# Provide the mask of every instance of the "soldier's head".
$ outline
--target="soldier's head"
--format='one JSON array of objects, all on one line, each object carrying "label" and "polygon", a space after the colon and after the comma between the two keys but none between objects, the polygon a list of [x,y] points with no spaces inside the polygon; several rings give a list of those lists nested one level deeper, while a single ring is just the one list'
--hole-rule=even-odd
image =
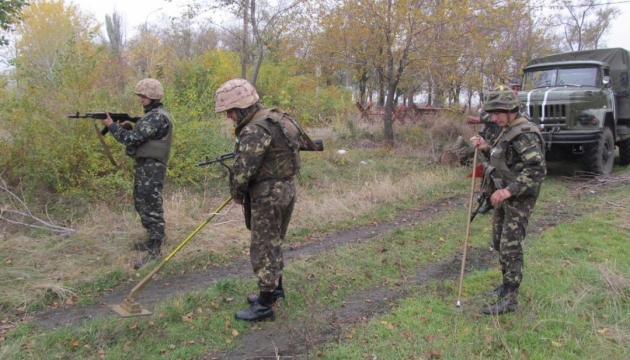
[{"label": "soldier's head", "polygon": [[508,85],[500,85],[484,96],[484,110],[492,115],[492,120],[498,125],[502,127],[505,126],[515,119],[519,110],[520,103],[515,94]]},{"label": "soldier's head", "polygon": [[134,94],[138,95],[141,103],[145,107],[154,102],[159,102],[163,98],[164,94],[164,90],[162,84],[156,79],[146,78],[139,81],[136,85],[134,89]]},{"label": "soldier's head", "polygon": [[513,92],[514,91],[516,95],[521,89],[521,83],[519,79],[517,78],[509,78],[507,82],[507,84]]},{"label": "soldier's head", "polygon": [[216,93],[215,110],[217,113],[225,111],[228,117],[238,123],[255,109],[259,99],[259,97],[253,85],[244,79],[237,78],[228,81],[223,84],[217,89]]}]

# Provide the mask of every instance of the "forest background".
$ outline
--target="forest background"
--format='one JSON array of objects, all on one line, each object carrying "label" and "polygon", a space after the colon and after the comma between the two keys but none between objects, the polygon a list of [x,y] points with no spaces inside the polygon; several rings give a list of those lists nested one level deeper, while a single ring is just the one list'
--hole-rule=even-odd
[{"label": "forest background", "polygon": [[[532,58],[560,51],[604,47],[602,40],[620,10],[592,0],[545,2],[518,0],[490,1],[409,0],[401,1],[320,1],[298,0],[273,2],[222,0],[193,2],[181,16],[159,24],[145,22],[131,39],[125,39],[121,14],[108,14],[102,23],[67,1],[35,1],[13,0],[3,3],[3,49],[4,70],[0,78],[0,169],[9,186],[44,199],[58,194],[88,200],[114,199],[116,194],[129,189],[129,163],[116,167],[107,161],[89,121],[67,119],[68,113],[96,111],[125,112],[139,116],[139,105],[131,90],[140,78],[151,77],[161,80],[166,90],[164,102],[176,121],[177,132],[167,181],[180,186],[196,186],[220,174],[193,166],[198,158],[230,151],[232,139],[225,121],[214,112],[214,92],[221,83],[237,76],[254,82],[265,106],[285,108],[307,126],[326,126],[337,120],[348,122],[356,115],[355,101],[364,104],[371,102],[384,110],[382,141],[389,146],[395,143],[393,112],[398,104],[449,107],[457,111],[465,104],[469,110],[483,90],[519,74],[520,69]],[[206,14],[219,12],[242,19],[241,27],[222,28],[198,21]],[[109,137],[105,138],[119,158],[123,150]]]},{"label": "forest background", "polygon": [[[382,283],[417,272],[417,267],[451,255],[462,241],[463,205],[451,202],[468,188],[467,169],[442,167],[435,157],[459,135],[466,139],[476,130],[465,122],[464,105],[474,115],[479,95],[496,84],[520,75],[520,69],[532,58],[554,52],[604,47],[603,38],[620,11],[597,1],[536,2],[524,1],[293,1],[268,3],[256,0],[199,2],[180,16],[160,22],[144,22],[129,39],[124,37],[121,14],[111,13],[101,22],[67,1],[0,1],[3,65],[0,80],[0,293],[0,354],[7,358],[104,357],[103,350],[113,359],[128,351],[128,335],[121,330],[135,331],[138,325],[85,326],[87,336],[61,331],[43,335],[28,322],[33,312],[92,304],[103,295],[134,283],[150,269],[131,270],[139,255],[128,247],[144,234],[131,201],[131,163],[111,136],[104,137],[119,165],[112,165],[103,151],[91,119],[68,119],[69,114],[106,110],[141,115],[141,107],[132,89],[144,77],[158,78],[166,88],[165,103],[177,126],[165,193],[166,250],[170,251],[228,196],[225,168],[218,166],[196,167],[195,162],[233,150],[233,124],[214,110],[214,92],[221,82],[243,76],[255,84],[265,105],[282,108],[295,115],[314,137],[324,136],[326,150],[322,153],[304,153],[298,200],[285,247],[295,249],[327,233],[369,225],[420,206],[433,213],[433,203],[442,203],[449,213],[419,223],[412,236],[402,229],[368,244],[370,251],[333,248],[316,260],[293,261],[287,266],[294,289],[290,304],[300,304],[299,293],[310,293],[309,280],[323,299]],[[622,186],[603,200],[612,205],[596,227],[578,217],[575,233],[557,235],[559,248],[565,249],[564,239],[582,238],[573,250],[603,263],[593,271],[567,271],[563,250],[545,247],[542,251],[562,257],[537,263],[556,283],[529,279],[535,295],[551,301],[537,301],[541,324],[558,324],[558,330],[541,336],[555,340],[528,351],[532,354],[578,353],[577,358],[608,358],[627,349],[627,274],[616,279],[617,264],[627,264],[623,246],[627,230],[621,209],[627,192]],[[249,254],[249,233],[243,226],[240,208],[228,208],[172,259],[162,273],[165,277],[230,265]],[[162,304],[173,336],[149,336],[134,343],[139,354],[162,354],[164,344],[180,344],[180,333],[189,336],[188,316],[178,328],[175,323],[191,310],[177,299]],[[549,305],[559,293],[571,300],[586,298],[577,286],[578,295],[557,288],[573,283],[567,276],[604,272],[606,283],[621,283],[613,297],[605,289],[588,287],[596,299],[578,312],[560,295],[561,310]],[[542,219],[575,212],[559,207],[566,198],[585,212],[581,196],[567,192],[576,186],[550,174],[540,206]],[[410,124],[392,120],[396,107],[412,102],[446,109],[442,115]],[[200,337],[224,346],[249,329],[240,323],[236,330],[224,324],[199,326]],[[221,279],[209,290],[231,300],[254,288],[254,280]],[[471,243],[486,248],[490,217],[476,218]],[[467,292],[476,293],[496,279],[495,274],[474,272]],[[225,322],[242,302],[225,300],[218,316],[212,308],[211,321]],[[238,26],[220,27],[203,16],[215,12],[241,20]],[[383,111],[383,115],[359,120],[356,102]],[[568,317],[581,340],[563,348]],[[408,326],[424,340],[425,317]],[[619,341],[598,347],[598,335],[615,335]],[[516,323],[512,337],[527,339],[528,329]],[[433,329],[446,330],[452,319],[447,314]],[[171,355],[188,359],[209,350],[202,344],[187,356]],[[486,350],[486,340],[481,336],[479,348],[470,347],[473,356]],[[456,292],[453,284],[438,288],[450,296]],[[364,271],[386,261],[382,273]],[[499,353],[514,351],[500,343],[493,343]],[[390,319],[376,319],[382,328],[393,326]],[[582,339],[586,325],[593,327],[589,339]],[[616,305],[602,311],[602,298]],[[470,329],[479,321],[475,312],[469,319]],[[621,225],[611,226],[612,212]],[[297,309],[288,307],[284,314],[295,315]],[[314,314],[324,313],[305,306],[304,310]],[[344,156],[337,155],[337,149],[349,149]],[[588,313],[603,315],[594,321]],[[616,242],[610,246],[611,228]],[[417,338],[408,343],[416,349]]]}]

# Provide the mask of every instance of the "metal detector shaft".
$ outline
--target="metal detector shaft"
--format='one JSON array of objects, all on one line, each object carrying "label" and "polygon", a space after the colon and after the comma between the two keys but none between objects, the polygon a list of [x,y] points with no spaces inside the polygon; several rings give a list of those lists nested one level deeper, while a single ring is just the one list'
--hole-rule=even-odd
[{"label": "metal detector shaft", "polygon": [[233,199],[230,197],[222,204],[200,225],[181,243],[169,255],[132,289],[120,305],[113,305],[111,310],[113,310],[122,317],[128,317],[150,315],[153,313],[145,309],[138,303],[136,301],[137,294],[143,290],[152,280],[153,276],[160,271],[163,266],[182,248],[206,225]]},{"label": "metal detector shaft", "polygon": [[473,163],[473,174],[471,182],[469,205],[467,216],[467,226],[464,247],[462,261],[460,276],[459,285],[458,298],[457,303],[457,307],[461,307],[461,298],[463,283],[464,272],[467,253],[467,246],[470,232],[471,218],[473,204],[475,181],[475,171],[477,164],[478,147],[475,147]]}]

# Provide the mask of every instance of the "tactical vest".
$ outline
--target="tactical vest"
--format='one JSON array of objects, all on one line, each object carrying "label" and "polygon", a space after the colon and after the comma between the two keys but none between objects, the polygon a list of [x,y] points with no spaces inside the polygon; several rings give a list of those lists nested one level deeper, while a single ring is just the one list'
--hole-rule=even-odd
[{"label": "tactical vest", "polygon": [[[521,134],[530,133],[536,134],[540,141],[541,150],[544,158],[544,141],[538,128],[524,117],[519,117],[507,128],[504,129],[497,139],[491,150],[490,157],[490,164],[487,169],[497,189],[505,188],[516,180],[520,173],[512,170],[508,167],[506,155],[513,140]],[[529,195],[538,196],[540,189],[540,185],[523,195]]]},{"label": "tactical vest", "polygon": [[265,180],[272,179],[278,180],[291,178],[299,173],[300,165],[300,158],[299,154],[300,146],[301,129],[294,120],[282,112],[275,109],[262,109],[255,114],[250,124],[264,128],[272,136],[271,147],[271,151],[267,151],[264,156],[260,170],[252,182],[254,184]]},{"label": "tactical vest", "polygon": [[127,154],[133,158],[148,158],[157,160],[166,165],[169,159],[172,142],[173,124],[169,113],[162,107],[155,108],[147,113],[136,123],[136,127],[141,125],[149,115],[156,113],[163,115],[167,119],[169,126],[168,133],[163,139],[155,140],[151,139],[142,145],[138,147],[132,152]]}]

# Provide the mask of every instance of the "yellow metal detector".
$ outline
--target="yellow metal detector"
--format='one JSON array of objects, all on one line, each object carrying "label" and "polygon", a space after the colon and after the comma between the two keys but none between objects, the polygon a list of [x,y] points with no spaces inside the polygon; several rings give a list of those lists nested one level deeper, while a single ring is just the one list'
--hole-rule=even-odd
[{"label": "yellow metal detector", "polygon": [[122,317],[130,317],[151,315],[152,312],[142,307],[136,300],[137,294],[143,290],[152,280],[153,276],[160,271],[165,264],[182,248],[206,225],[233,199],[230,197],[221,205],[200,225],[173,251],[155,268],[133,288],[130,292],[120,304],[111,306],[112,310]]}]

